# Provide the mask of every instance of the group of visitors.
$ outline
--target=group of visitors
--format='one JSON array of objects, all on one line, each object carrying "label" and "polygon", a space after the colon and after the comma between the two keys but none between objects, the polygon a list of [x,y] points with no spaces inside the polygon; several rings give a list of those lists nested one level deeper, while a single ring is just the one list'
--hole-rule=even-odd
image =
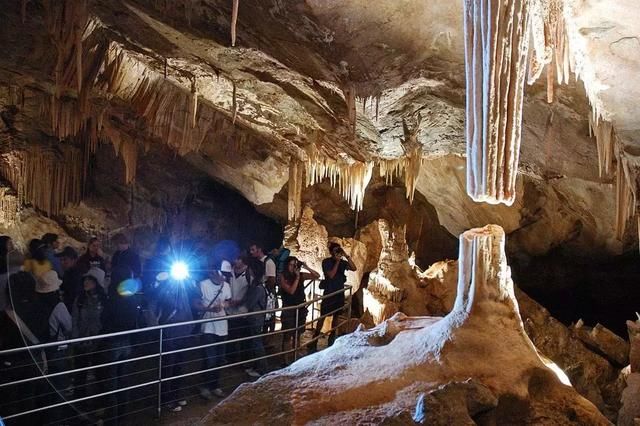
[{"label": "group of visitors", "polygon": [[[61,250],[58,236],[50,233],[29,242],[27,255],[24,262],[9,237],[0,236],[0,350],[129,330],[147,326],[176,324],[163,329],[163,377],[180,376],[185,363],[182,348],[198,345],[202,347],[202,366],[206,380],[199,392],[206,399],[226,396],[220,385],[219,367],[228,361],[244,365],[247,376],[258,377],[267,371],[264,335],[282,334],[281,346],[285,364],[290,363],[293,345],[303,332],[307,316],[306,308],[295,307],[306,303],[305,286],[321,275],[282,248],[266,253],[259,243],[251,243],[244,253],[214,253],[202,245],[190,247],[189,271],[182,275],[172,273],[172,267],[185,251],[173,249],[168,239],[162,238],[157,242],[155,254],[143,263],[124,234],[117,234],[111,239],[116,249],[109,261],[103,254],[100,240],[92,238],[82,256],[70,245]],[[132,353],[133,337],[126,333],[112,338],[48,346],[38,361],[29,366],[51,375],[51,382],[57,391],[45,403],[56,403],[61,393],[75,398],[87,395],[87,376],[91,375],[91,366],[106,363],[116,364],[94,372],[103,384],[101,392],[123,387],[122,378],[127,376],[127,359]],[[320,318],[309,351],[314,352],[326,317],[338,316],[345,303],[344,289],[347,271],[356,269],[354,263],[338,244],[329,245],[331,256],[322,262],[324,278],[320,286],[329,297],[322,301]],[[187,402],[180,395],[180,379],[162,382],[162,401],[171,411],[179,411]],[[2,357],[3,369],[17,373],[20,355]],[[276,333],[276,314],[267,311],[277,308],[281,299],[281,331]],[[195,329],[199,342],[194,342],[194,326],[179,324],[201,318]],[[113,397],[113,406],[117,407],[124,396],[117,393]],[[72,377],[61,373],[72,368],[80,370]],[[330,345],[335,337],[335,327],[329,338]],[[18,376],[6,375],[7,382]]]}]

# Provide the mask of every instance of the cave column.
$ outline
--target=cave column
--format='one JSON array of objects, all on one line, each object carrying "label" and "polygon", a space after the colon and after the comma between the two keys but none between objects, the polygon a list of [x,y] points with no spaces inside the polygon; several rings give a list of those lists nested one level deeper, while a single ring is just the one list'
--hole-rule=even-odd
[{"label": "cave column", "polygon": [[515,198],[515,187],[520,148],[522,105],[528,50],[529,0],[464,0],[466,96],[467,189],[468,196],[477,201],[495,204],[502,203],[510,206]]}]

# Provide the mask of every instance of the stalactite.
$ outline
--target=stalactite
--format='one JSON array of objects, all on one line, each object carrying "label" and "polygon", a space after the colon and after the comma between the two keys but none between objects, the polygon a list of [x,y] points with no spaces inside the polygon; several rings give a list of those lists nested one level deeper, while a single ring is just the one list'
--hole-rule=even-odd
[{"label": "stalactite", "polygon": [[292,158],[290,162],[289,169],[288,194],[288,221],[297,221],[300,219],[302,212],[302,191],[304,175],[304,163]]},{"label": "stalactite", "polygon": [[402,141],[402,145],[405,152],[403,157],[396,159],[381,159],[379,165],[381,177],[384,177],[387,184],[392,184],[394,176],[398,177],[403,173],[405,180],[406,196],[412,204],[414,196],[421,166],[423,162],[422,153],[422,146],[418,140],[418,136],[420,125],[422,118],[418,114],[417,120],[411,128],[403,119],[403,128],[405,137]]},{"label": "stalactite", "polygon": [[570,73],[570,61],[569,48],[563,13],[564,1],[560,0],[532,0],[531,5],[531,22],[532,44],[529,59],[529,70],[528,83],[533,84],[541,75],[546,65],[547,72],[547,88],[549,92],[553,92],[554,80],[559,84],[568,84]]},{"label": "stalactite", "polygon": [[30,204],[50,215],[58,215],[67,204],[79,202],[82,196],[83,176],[83,160],[81,150],[68,144],[60,144],[55,150],[40,146],[30,146],[26,151],[14,151],[0,157],[0,173],[17,191],[19,204]]},{"label": "stalactite", "polygon": [[191,85],[191,94],[190,111],[189,111],[191,119],[191,124],[192,128],[196,128],[197,118],[198,95],[197,87],[196,82],[195,76]]},{"label": "stalactite", "polygon": [[236,32],[238,16],[239,8],[239,0],[233,0],[232,10],[231,27],[231,46],[235,48],[236,40]]},{"label": "stalactite", "polygon": [[529,3],[525,0],[517,0],[506,2],[496,2],[488,0],[465,0],[465,35],[466,91],[467,191],[472,199],[493,204],[503,203],[510,206],[515,198],[515,186],[518,166],[521,131],[522,106],[528,43]]},{"label": "stalactite", "polygon": [[332,187],[338,186],[340,194],[349,202],[350,206],[353,210],[361,210],[366,189],[371,179],[374,163],[357,161],[344,155],[337,160],[321,154],[313,144],[307,149],[306,186],[311,186],[329,177]]},{"label": "stalactite", "polygon": [[590,134],[595,135],[598,155],[599,175],[602,178],[610,177],[613,172],[614,146],[615,137],[612,125],[610,121],[594,119],[590,114],[589,121]]},{"label": "stalactite", "polygon": [[6,226],[14,226],[18,219],[18,214],[20,206],[18,200],[17,194],[13,188],[0,183],[0,223]]},{"label": "stalactite", "polygon": [[638,214],[638,198],[640,189],[638,186],[638,173],[640,170],[640,158],[633,156],[628,156],[624,151],[623,146],[616,137],[616,158],[617,162],[616,173],[616,219],[615,224],[616,236],[619,240],[623,239],[627,224],[636,214],[640,221],[640,214]]}]

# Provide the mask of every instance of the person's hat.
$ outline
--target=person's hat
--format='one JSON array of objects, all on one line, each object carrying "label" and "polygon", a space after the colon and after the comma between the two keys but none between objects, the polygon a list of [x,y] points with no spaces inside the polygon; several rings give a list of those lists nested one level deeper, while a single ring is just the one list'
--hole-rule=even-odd
[{"label": "person's hat", "polygon": [[49,270],[38,277],[36,284],[36,293],[50,293],[58,290],[63,282],[59,278],[55,270]]},{"label": "person's hat", "polygon": [[221,265],[220,271],[224,273],[232,273],[233,271],[231,264],[231,263],[226,260],[222,260]]},{"label": "person's hat", "polygon": [[56,255],[59,257],[65,257],[73,259],[77,259],[78,258],[78,254],[76,250],[72,247],[70,246],[66,246],[61,252]]},{"label": "person's hat", "polygon": [[87,273],[83,275],[83,279],[85,277],[90,277],[94,279],[101,287],[104,287],[104,283],[105,273],[102,269],[95,267],[91,267]]}]

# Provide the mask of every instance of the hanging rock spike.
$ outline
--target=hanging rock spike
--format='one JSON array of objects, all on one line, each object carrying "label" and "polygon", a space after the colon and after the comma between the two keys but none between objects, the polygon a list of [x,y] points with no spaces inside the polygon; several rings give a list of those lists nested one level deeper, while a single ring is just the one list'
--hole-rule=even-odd
[{"label": "hanging rock spike", "polygon": [[239,0],[233,0],[232,10],[231,29],[231,46],[235,48],[236,40],[236,30],[238,17],[239,7]]}]

